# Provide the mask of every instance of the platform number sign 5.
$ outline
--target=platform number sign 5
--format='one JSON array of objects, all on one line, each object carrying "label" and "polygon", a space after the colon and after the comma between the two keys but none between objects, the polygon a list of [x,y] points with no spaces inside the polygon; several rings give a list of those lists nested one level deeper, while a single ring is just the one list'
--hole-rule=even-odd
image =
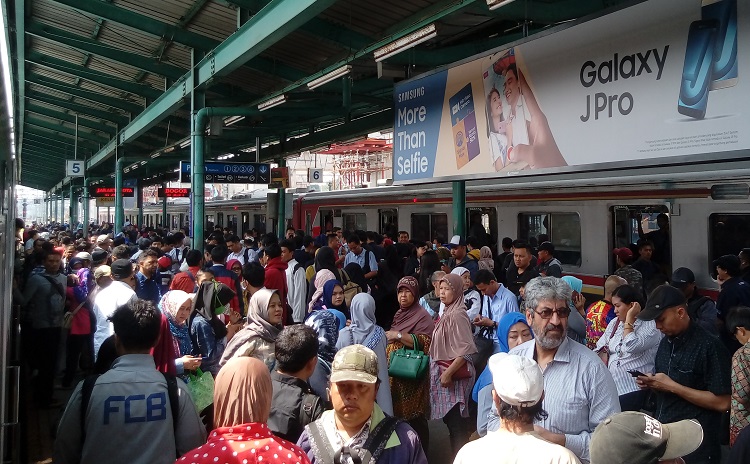
[{"label": "platform number sign 5", "polygon": [[66,160],[66,176],[73,177],[84,177],[84,166],[85,160]]},{"label": "platform number sign 5", "polygon": [[319,169],[312,168],[308,169],[308,182],[311,183],[322,183],[323,181],[323,169]]}]

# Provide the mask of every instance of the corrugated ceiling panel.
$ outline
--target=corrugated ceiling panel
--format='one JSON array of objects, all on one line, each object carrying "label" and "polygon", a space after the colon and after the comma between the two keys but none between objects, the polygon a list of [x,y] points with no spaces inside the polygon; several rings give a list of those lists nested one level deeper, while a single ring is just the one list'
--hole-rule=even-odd
[{"label": "corrugated ceiling panel", "polygon": [[190,7],[194,2],[191,0],[114,0],[113,4],[117,6],[142,15],[170,24],[175,24],[180,18]]},{"label": "corrugated ceiling panel", "polygon": [[159,37],[120,24],[106,21],[99,34],[98,41],[117,50],[125,51],[148,57],[153,56],[153,51],[158,47],[161,42]]},{"label": "corrugated ceiling panel", "polygon": [[207,3],[192,20],[188,25],[187,30],[221,41],[225,40],[228,36],[235,32],[236,28],[236,10],[225,6],[214,3]]}]

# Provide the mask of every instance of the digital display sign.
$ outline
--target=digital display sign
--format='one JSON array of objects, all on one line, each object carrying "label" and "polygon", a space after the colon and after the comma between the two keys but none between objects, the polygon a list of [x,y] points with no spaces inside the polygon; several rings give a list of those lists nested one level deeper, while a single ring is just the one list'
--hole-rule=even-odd
[{"label": "digital display sign", "polygon": [[158,197],[163,198],[190,198],[191,189],[189,188],[158,188]]},{"label": "digital display sign", "polygon": [[[115,197],[116,190],[115,187],[94,186],[89,188],[89,196],[95,198],[100,198]],[[134,197],[135,193],[135,189],[132,187],[122,187],[122,197]]]}]

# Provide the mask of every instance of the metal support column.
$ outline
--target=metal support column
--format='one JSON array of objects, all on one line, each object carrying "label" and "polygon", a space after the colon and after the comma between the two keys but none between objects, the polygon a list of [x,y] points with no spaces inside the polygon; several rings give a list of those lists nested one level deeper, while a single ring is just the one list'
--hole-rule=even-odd
[{"label": "metal support column", "polygon": [[123,172],[125,163],[125,159],[122,153],[119,153],[120,149],[117,149],[117,158],[115,170],[115,191],[114,234],[121,232],[124,224],[124,215],[122,191],[123,187]]},{"label": "metal support column", "polygon": [[[281,240],[283,239],[285,234],[286,228],[285,207],[286,203],[285,196],[285,188],[278,188],[278,209],[277,230],[277,234]],[[285,159],[281,158],[278,163],[279,167],[285,167]]]},{"label": "metal support column", "polygon": [[84,178],[83,199],[82,206],[83,204],[83,234],[84,238],[88,238],[89,234],[90,211],[89,191],[90,179],[88,176]]},{"label": "metal support column", "polygon": [[[162,199],[162,226],[167,230],[171,229],[169,224],[167,224],[168,220],[167,207],[167,199],[166,194]],[[164,183],[163,183],[162,186],[165,190],[168,184]]]},{"label": "metal support column", "polygon": [[61,200],[60,213],[60,223],[63,224],[65,223],[65,191],[61,188],[60,195]]},{"label": "metal support column", "polygon": [[466,226],[466,194],[465,181],[452,181],[452,188],[453,214],[453,235],[459,235],[465,238]]},{"label": "metal support column", "polygon": [[[202,252],[204,248],[204,239],[205,217],[204,209],[205,203],[205,170],[204,161],[205,157],[204,134],[204,127],[207,119],[200,116],[205,109],[205,91],[201,88],[191,90],[191,153],[190,157],[191,185],[191,206],[189,212],[190,216],[189,220],[190,228],[189,232],[192,236],[192,247]],[[204,55],[203,53],[193,49],[191,54],[192,66],[191,70],[195,83],[199,77],[197,65]]]},{"label": "metal support column", "polygon": [[69,218],[70,230],[74,231],[77,224],[77,201],[75,197],[74,186],[72,181],[70,182],[69,191],[70,200],[69,205]]},{"label": "metal support column", "polygon": [[138,220],[137,227],[140,231],[144,226],[143,193],[143,188],[142,183],[138,180],[137,186],[136,197],[138,212]]}]

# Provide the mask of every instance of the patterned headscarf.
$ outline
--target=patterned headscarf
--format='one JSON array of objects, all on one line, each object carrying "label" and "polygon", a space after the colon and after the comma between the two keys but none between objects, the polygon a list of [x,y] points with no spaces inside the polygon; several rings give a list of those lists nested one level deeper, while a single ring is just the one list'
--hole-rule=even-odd
[{"label": "patterned headscarf", "polygon": [[478,266],[479,270],[484,269],[492,271],[494,268],[494,261],[491,250],[488,246],[483,246],[480,250],[480,257],[478,262]]},{"label": "patterned headscarf", "polygon": [[326,310],[318,310],[312,312],[305,321],[305,325],[312,328],[318,335],[319,345],[318,356],[328,363],[332,363],[336,353],[336,344],[338,340],[339,332],[339,325],[337,317],[331,312]]}]

